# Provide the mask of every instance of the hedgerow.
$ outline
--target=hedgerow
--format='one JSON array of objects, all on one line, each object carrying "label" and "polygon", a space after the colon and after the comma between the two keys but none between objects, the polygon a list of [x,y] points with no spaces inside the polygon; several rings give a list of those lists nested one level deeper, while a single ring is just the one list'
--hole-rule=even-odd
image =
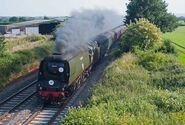
[{"label": "hedgerow", "polygon": [[16,74],[20,72],[23,68],[24,65],[32,63],[37,60],[41,60],[44,57],[52,53],[52,52],[51,48],[53,44],[51,43],[47,44],[49,45],[45,45],[40,47],[36,47],[32,49],[20,50],[13,53],[5,52],[1,53],[0,56],[0,87],[4,86],[8,81],[9,83],[9,79],[12,74]]}]

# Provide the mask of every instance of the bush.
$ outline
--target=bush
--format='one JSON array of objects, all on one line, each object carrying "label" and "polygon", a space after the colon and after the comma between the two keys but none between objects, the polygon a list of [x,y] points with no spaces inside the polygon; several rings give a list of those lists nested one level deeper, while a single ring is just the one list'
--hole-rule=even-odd
[{"label": "bush", "polygon": [[166,56],[165,54],[161,53],[160,52],[156,53],[152,51],[140,51],[140,53],[138,55],[139,59],[138,57],[138,64],[143,66],[145,68],[150,71],[153,70],[158,70],[161,66],[165,65],[167,61]]},{"label": "bush", "polygon": [[[173,91],[169,90],[165,90],[156,87],[155,82],[153,84],[153,74],[156,72],[165,70],[166,64],[173,62],[171,58],[165,58],[165,64],[160,66],[161,60],[165,54],[161,53],[156,53],[149,51],[145,52],[138,50],[136,56],[130,53],[124,55],[120,58],[116,60],[109,66],[105,70],[102,78],[95,86],[91,91],[89,98],[83,103],[83,105],[77,108],[71,108],[66,116],[60,123],[63,124],[114,124],[122,125],[125,124],[142,124],[146,125],[151,124],[184,124],[185,120],[184,115],[185,103],[184,86],[179,87],[172,85],[177,90]],[[154,62],[158,63],[156,70],[149,71],[144,68],[145,66],[145,61],[143,62],[144,66],[137,65],[138,61],[142,56],[142,54],[145,54],[143,59],[150,60],[154,57]],[[185,69],[179,65],[180,66],[172,65],[175,66],[168,69],[173,71],[173,76],[180,74],[183,76],[181,69]],[[168,75],[161,71],[159,78],[163,83],[163,76]],[[176,78],[184,82],[184,77],[178,77]],[[172,69],[178,69],[175,73]],[[169,78],[171,74],[170,75],[165,78]],[[160,56],[159,58],[156,56]],[[152,54],[152,56],[149,55]]]},{"label": "bush", "polygon": [[40,35],[31,35],[33,36],[28,36],[25,38],[23,39],[26,41],[27,41],[33,42],[41,40],[45,40],[48,39],[44,36]]},{"label": "bush", "polygon": [[178,112],[185,108],[184,97],[184,95],[177,92],[171,92],[168,90],[153,90],[155,91],[150,91],[148,95],[147,96],[147,100],[150,100],[150,103],[155,105],[161,110],[166,113],[169,112]]},{"label": "bush", "polygon": [[32,62],[33,62],[33,55],[32,51],[28,50],[18,50],[20,51],[16,51],[15,53],[18,57],[19,55],[19,60],[21,60],[21,62],[23,65],[28,64]]},{"label": "bush", "polygon": [[154,72],[151,74],[151,78],[153,82],[152,82],[154,86],[160,87],[164,89],[167,89],[175,91],[181,88],[185,87],[185,66],[181,64],[175,60],[173,59],[172,61],[168,60],[168,61],[165,65],[161,65],[158,70]]},{"label": "bush", "polygon": [[4,36],[0,34],[0,53],[3,51],[5,51],[5,41],[4,43],[5,37]]},{"label": "bush", "polygon": [[122,52],[127,52],[131,50],[133,46],[137,46],[142,50],[149,49],[153,48],[154,45],[159,43],[161,40],[161,34],[160,29],[155,26],[156,25],[151,24],[148,20],[144,19],[140,19],[135,21],[137,22],[135,23],[130,23],[130,25],[127,25],[127,28],[125,34],[121,37],[120,44],[120,48]]},{"label": "bush", "polygon": [[177,53],[174,46],[170,43],[172,43],[171,40],[170,40],[166,39],[168,40],[163,40],[163,42],[162,46],[159,46],[161,47],[156,50],[157,51],[168,54],[169,53],[173,54],[177,54]]},{"label": "bush", "polygon": [[12,74],[16,74],[20,72],[23,68],[24,65],[29,64],[37,60],[41,60],[44,57],[52,53],[51,46],[52,45],[45,45],[45,46],[33,48],[34,49],[24,50],[20,50],[13,53],[4,52],[0,54],[0,87],[4,86],[9,80],[9,79]]},{"label": "bush", "polygon": [[114,49],[113,52],[112,52],[114,57],[117,58],[121,56],[122,52],[120,49]]},{"label": "bush", "polygon": [[138,64],[143,66],[146,69],[152,72],[151,75],[152,82],[153,86],[160,87],[164,89],[177,90],[177,88],[181,88],[185,86],[185,66],[184,66],[177,61],[177,58],[172,55],[166,54],[159,52],[156,53],[152,51],[142,51],[135,49],[135,53],[137,54],[138,58]]}]

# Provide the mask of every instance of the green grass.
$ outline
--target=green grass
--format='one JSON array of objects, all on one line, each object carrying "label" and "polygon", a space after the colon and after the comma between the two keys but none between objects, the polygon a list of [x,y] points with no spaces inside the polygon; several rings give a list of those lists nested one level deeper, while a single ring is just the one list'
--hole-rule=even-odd
[{"label": "green grass", "polygon": [[[179,27],[173,32],[163,34],[162,37],[164,39],[169,39],[175,43],[184,47],[185,47],[185,26],[181,26]],[[178,46],[178,49],[183,51],[184,53],[185,51],[185,49],[179,48]]]},{"label": "green grass", "polygon": [[[166,33],[162,35],[162,37],[163,39],[168,39],[171,40],[173,42],[181,46],[178,46],[174,44],[175,48],[177,49],[178,52],[179,52],[179,57],[178,58],[181,63],[185,64],[185,49],[184,49],[185,48],[185,26],[180,26],[180,27],[178,27],[174,32],[171,32],[171,33]],[[182,47],[179,47],[182,46]],[[184,48],[181,48],[184,47]]]},{"label": "green grass", "polygon": [[179,23],[178,24],[181,26],[185,26],[185,21],[181,20],[177,22]]},{"label": "green grass", "polygon": [[[165,65],[161,65],[160,60],[156,60],[152,61],[152,56],[156,57],[155,53],[148,55],[148,53],[143,52],[144,58],[129,53],[120,58],[116,60],[110,65],[106,69],[102,78],[91,91],[89,98],[83,103],[83,105],[77,108],[71,108],[68,115],[61,121],[61,124],[71,125],[72,124],[78,124],[117,125],[135,125],[139,124],[146,125],[154,124],[171,125],[176,124],[183,125],[185,122],[185,100],[184,102],[185,94],[185,88],[183,87],[185,83],[185,67],[179,63],[174,62],[169,60]],[[145,68],[146,61],[151,63],[147,63],[147,67],[154,64],[159,66],[160,68],[157,70],[150,71]],[[140,62],[143,65],[139,65]],[[148,56],[147,58],[146,53]],[[149,60],[153,62],[148,61]]]},{"label": "green grass", "polygon": [[179,53],[179,55],[178,59],[181,63],[185,65],[185,54]]}]

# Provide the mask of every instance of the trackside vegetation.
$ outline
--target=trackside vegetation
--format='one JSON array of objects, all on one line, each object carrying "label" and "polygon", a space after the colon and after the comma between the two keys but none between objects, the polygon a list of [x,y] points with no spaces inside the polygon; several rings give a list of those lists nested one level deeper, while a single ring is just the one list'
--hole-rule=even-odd
[{"label": "trackside vegetation", "polygon": [[[64,119],[59,123],[64,124],[95,124],[100,125],[109,124],[113,125],[134,124],[132,125],[139,124],[147,125],[150,124],[157,124],[170,125],[177,124],[181,125],[185,124],[185,78],[185,66],[178,61],[176,57],[176,52],[173,46],[167,41],[157,41],[152,44],[145,44],[148,46],[143,48],[143,46],[147,41],[151,42],[150,38],[151,39],[153,35],[145,36],[141,40],[128,45],[125,40],[126,35],[130,33],[139,32],[144,27],[140,24],[148,24],[144,26],[146,29],[153,24],[149,25],[147,20],[141,19],[131,26],[127,28],[126,33],[121,37],[119,50],[118,50],[114,51],[116,56],[115,60],[105,69],[102,79],[99,81],[91,91],[89,96],[87,100],[83,102],[81,106],[77,108],[73,107],[69,109],[68,113]],[[122,51],[123,45],[127,45],[128,49]],[[161,33],[157,31],[156,35],[160,37]],[[140,42],[144,40],[144,43]]]},{"label": "trackside vegetation", "polygon": [[50,41],[43,36],[29,36],[25,38],[23,39],[25,40],[15,41],[16,42],[20,42],[20,44],[24,44],[26,42],[35,42],[38,40],[45,40],[45,42],[40,46],[41,45],[31,48],[25,48],[27,49],[22,48],[18,50],[11,52],[8,51],[9,48],[10,50],[12,46],[13,48],[14,42],[13,40],[12,43],[7,41],[5,43],[3,38],[3,40],[1,40],[0,61],[0,87],[2,87],[12,80],[13,79],[18,77],[33,70],[34,69],[38,68],[39,64],[39,61],[44,57],[52,53],[52,51],[51,49],[54,43],[55,42]]}]

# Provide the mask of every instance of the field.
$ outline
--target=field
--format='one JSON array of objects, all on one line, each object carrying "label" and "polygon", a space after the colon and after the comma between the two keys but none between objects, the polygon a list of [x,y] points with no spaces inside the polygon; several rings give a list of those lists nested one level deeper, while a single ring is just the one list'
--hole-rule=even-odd
[{"label": "field", "polygon": [[185,63],[185,57],[184,59],[185,55],[184,56],[185,52],[185,26],[181,26],[177,28],[174,32],[168,33],[163,34],[162,37],[164,39],[170,39],[173,43],[179,53],[179,59],[184,65]]}]

